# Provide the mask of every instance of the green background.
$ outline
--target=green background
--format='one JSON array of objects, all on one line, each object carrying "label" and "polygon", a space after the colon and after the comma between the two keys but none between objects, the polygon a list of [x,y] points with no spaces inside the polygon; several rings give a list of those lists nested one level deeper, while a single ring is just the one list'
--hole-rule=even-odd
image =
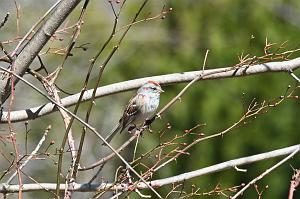
[{"label": "green background", "polygon": [[[164,4],[167,8],[172,7],[173,11],[164,18],[140,23],[132,27],[122,44],[105,69],[101,85],[150,76],[197,70],[201,69],[206,50],[210,50],[207,58],[206,69],[234,66],[239,63],[238,55],[262,56],[266,40],[279,45],[287,41],[286,50],[294,49],[299,47],[300,20],[300,2],[296,0],[251,1],[233,0],[200,1],[184,0],[160,1],[150,0],[139,19],[159,14]],[[194,84],[182,98],[162,115],[162,120],[156,120],[152,126],[153,134],[145,133],[138,146],[138,155],[158,145],[158,132],[169,122],[172,128],[165,137],[165,141],[198,124],[206,123],[205,127],[200,128],[195,132],[210,135],[228,128],[242,116],[244,109],[254,98],[259,102],[277,99],[284,94],[288,85],[295,86],[295,81],[288,73],[274,73],[247,77],[202,81]],[[191,148],[188,156],[183,156],[154,174],[155,179],[167,177],[194,170],[229,160],[299,144],[300,113],[299,108],[299,100],[287,100],[279,106],[256,118],[250,120],[248,124],[232,131],[224,136],[202,142]],[[68,58],[57,84],[64,90],[73,93],[79,93],[91,59],[106,40],[111,32],[114,17],[107,1],[91,1],[88,7],[81,33],[75,46],[86,44],[87,50],[77,48],[72,51],[73,56]],[[211,191],[219,183],[222,189],[243,183],[247,183],[281,159],[275,158],[270,160],[240,167],[247,170],[246,174],[232,169],[192,179],[185,183],[185,190],[190,192],[192,183],[200,189],[200,193]],[[128,92],[97,99],[89,122],[104,134],[116,124],[127,101],[134,92]],[[263,198],[287,198],[290,180],[293,173],[292,167],[299,168],[299,154],[258,182],[259,189],[263,190],[268,184],[268,188],[263,194]],[[55,148],[60,146],[64,128],[59,114],[55,113],[29,122],[30,129],[29,138],[29,150],[33,149],[47,126],[51,123],[52,127],[43,148],[54,139],[56,144],[50,148],[50,153],[55,154]],[[39,17],[43,15],[55,1],[20,0],[21,9],[20,16],[20,35],[24,35]],[[54,154],[50,159],[33,161],[23,170],[40,182],[56,182],[56,166],[52,163],[58,160]],[[47,101],[20,82],[16,89],[16,98],[14,109],[18,110],[42,104]],[[85,143],[82,160],[83,165],[88,165],[110,152],[99,145],[101,141],[89,132]],[[0,40],[5,41],[16,36],[16,14],[13,2],[8,0],[1,0],[0,5],[0,18],[9,11],[11,15],[8,22],[0,31]],[[133,17],[142,1],[128,0],[124,7],[119,20],[119,27],[126,25]],[[118,32],[109,47],[100,57],[93,70],[89,88],[93,88],[98,75],[98,67],[105,59],[122,34]],[[161,96],[161,107],[174,97],[186,84],[162,86],[166,92]],[[41,55],[47,69],[52,72],[62,61],[64,57],[53,54]],[[118,160],[105,166],[101,175],[106,179],[113,179],[115,168],[122,164]],[[23,154],[25,134],[24,123],[19,123],[14,126],[17,133],[18,144]],[[69,38],[58,34],[57,36],[63,38],[62,42],[52,41],[41,51],[44,52],[50,47],[60,48],[68,43]],[[86,183],[97,170],[79,173],[78,183]],[[73,25],[80,13],[80,6],[70,16],[67,25]],[[255,190],[252,186],[244,194],[242,198],[258,198]],[[24,195],[29,198],[46,197],[54,196],[47,193],[38,192]],[[114,139],[113,145],[116,146],[129,136],[125,132]],[[80,125],[76,122],[73,129],[77,144],[80,137]],[[0,148],[5,154],[12,150],[10,143],[0,143]],[[129,161],[132,157],[133,145],[123,154]],[[81,106],[79,114],[83,119],[87,106],[87,102]],[[87,198],[93,195],[86,193],[75,193],[76,198]],[[170,191],[171,185],[158,190],[163,196]],[[8,162],[1,158],[0,163],[2,171],[8,167]],[[16,42],[4,45],[8,51],[14,49]],[[1,134],[6,135],[7,125],[1,125]],[[224,198],[224,196],[212,195],[199,198]],[[67,153],[65,157],[65,173],[69,165]],[[38,87],[42,88],[39,82],[28,76],[29,80],[33,81]],[[182,141],[189,143],[193,141],[193,135]],[[36,68],[40,65],[36,60],[31,67]],[[24,183],[32,181],[24,177]],[[146,163],[153,164],[151,157]],[[131,196],[139,198],[134,192]],[[95,182],[101,182],[100,176]],[[8,198],[17,198],[16,194]],[[300,56],[296,53],[292,57]],[[117,9],[120,6],[114,3]],[[61,93],[62,97],[67,95]]]}]

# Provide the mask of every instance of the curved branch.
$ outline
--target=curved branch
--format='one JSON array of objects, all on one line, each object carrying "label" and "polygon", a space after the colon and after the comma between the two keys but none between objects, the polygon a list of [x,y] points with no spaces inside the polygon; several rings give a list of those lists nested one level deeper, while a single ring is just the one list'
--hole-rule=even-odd
[{"label": "curved branch", "polygon": [[[160,179],[148,182],[152,187],[159,187],[170,184],[181,182],[197,177],[209,174],[214,173],[228,169],[233,169],[237,166],[248,164],[273,158],[290,154],[299,152],[300,148],[300,144],[288,147],[263,153],[246,157],[241,158],[228,161],[207,167],[168,178]],[[123,183],[123,184],[108,183],[104,183],[92,184],[87,183],[85,184],[76,184],[72,190],[72,191],[83,192],[107,191],[111,191],[118,190],[118,191],[125,190],[123,191],[130,190],[131,185]],[[40,183],[38,184],[22,184],[22,191],[24,192],[46,190],[48,191],[56,189],[56,183]],[[14,185],[0,184],[0,193],[11,193],[18,192],[19,188],[19,185]],[[137,189],[148,189],[147,185],[141,182],[137,184]],[[64,184],[60,184],[60,190],[64,190],[67,186]]]},{"label": "curved branch", "polygon": [[[203,71],[196,71],[177,73],[170,74],[143,78],[116,83],[98,88],[96,92],[96,98],[97,98],[138,88],[145,82],[149,80],[154,80],[164,85],[169,84],[177,83],[188,82],[196,78],[197,76],[202,75],[202,78],[199,80],[205,80],[223,78],[241,77],[242,76],[252,75],[269,72],[289,72],[299,68],[300,66],[300,58],[296,58],[288,61],[276,62],[272,62],[261,64],[249,66],[249,65],[242,66],[238,68],[229,67],[216,69],[211,69]],[[48,103],[43,105],[31,108],[24,110],[14,111],[10,113],[11,122],[18,122],[27,120],[31,120],[56,111],[55,105],[51,103]],[[62,99],[62,106],[67,107],[74,105],[78,102],[79,96],[81,94],[75,94]],[[93,91],[92,89],[85,92],[82,101],[87,101],[91,99]],[[1,112],[1,119],[0,123],[8,123],[8,112]]]},{"label": "curved branch", "polygon": [[[67,1],[62,1],[57,7],[53,13],[48,19],[45,23],[36,33],[32,38],[21,50],[17,49],[19,53],[16,59],[15,59],[12,67],[15,73],[20,76],[23,76],[30,65],[35,58],[43,47],[67,17],[78,4],[82,0],[69,0]],[[8,73],[2,73],[0,76],[0,92],[1,104],[3,104],[6,100],[10,94],[10,89],[11,85],[10,76]],[[15,85],[19,80],[17,77],[14,81]]]}]

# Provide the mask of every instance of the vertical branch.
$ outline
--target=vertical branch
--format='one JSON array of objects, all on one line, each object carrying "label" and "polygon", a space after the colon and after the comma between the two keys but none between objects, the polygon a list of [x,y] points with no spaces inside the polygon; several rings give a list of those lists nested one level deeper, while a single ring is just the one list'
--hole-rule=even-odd
[{"label": "vertical branch", "polygon": [[14,2],[16,10],[16,23],[17,35],[15,36],[19,37],[20,33],[20,28],[19,24],[20,16],[20,5],[17,5],[19,4],[15,1],[17,0],[14,0]]},{"label": "vertical branch", "polygon": [[[36,155],[38,151],[42,145],[43,143],[46,139],[46,137],[48,133],[51,128],[50,124],[45,131],[44,134],[35,148],[23,163],[19,166],[19,170],[20,170],[32,159],[34,155]],[[6,184],[8,184],[13,180],[17,173],[17,171],[7,180]]]},{"label": "vertical branch", "polygon": [[10,135],[13,146],[15,153],[15,161],[16,171],[18,175],[18,183],[20,188],[18,192],[18,199],[22,199],[22,179],[20,169],[18,163],[19,165],[19,154],[16,141],[16,134],[13,132],[11,132]]},{"label": "vertical branch", "polygon": [[[145,0],[140,7],[135,16],[132,20],[130,24],[126,29],[122,35],[116,46],[114,46],[114,47],[109,55],[102,65],[101,64],[100,68],[97,81],[94,87],[91,100],[88,108],[85,120],[85,122],[88,122],[90,113],[94,104],[94,102],[96,95],[97,88],[99,87],[101,78],[104,70],[106,66],[110,60],[121,44],[126,35],[132,26],[132,25],[137,19],[140,14],[148,1],[149,0]],[[118,13],[115,12],[115,10],[111,1],[109,1],[110,4],[113,12],[115,16],[115,19],[111,35],[108,39],[104,44],[93,60],[91,64],[92,65],[96,64],[95,63],[95,62],[109,43],[115,35],[117,25],[120,14],[124,4],[125,4],[126,0],[124,0],[122,4],[120,9]],[[82,129],[82,134],[79,147],[79,153],[81,154],[83,144],[85,136],[86,131],[86,127]],[[77,161],[79,162],[80,156],[79,154],[77,157]],[[75,169],[75,176],[78,169],[78,166]]]},{"label": "vertical branch", "polygon": [[[11,93],[8,109],[8,125],[10,132],[13,132],[13,129],[11,121],[11,112],[14,100],[14,81],[15,77],[11,75],[10,74],[11,78],[10,76],[11,84]],[[12,71],[14,71],[14,69],[12,66]]]},{"label": "vertical branch", "polygon": [[74,30],[70,41],[64,54],[63,60],[61,65],[58,69],[58,76],[61,70],[62,70],[67,59],[70,55],[71,51],[73,48],[79,35],[80,35],[81,27],[81,26],[83,23],[83,18],[89,2],[89,0],[85,0],[85,2],[81,10],[80,16],[79,17],[75,26],[75,30]]},{"label": "vertical branch", "polygon": [[[86,10],[89,3],[89,0],[85,0],[85,2],[83,6],[78,20],[71,40],[66,51],[62,64],[60,68],[62,69],[72,49],[75,44],[76,40],[80,34],[81,26],[83,22],[83,18]],[[73,158],[71,166],[69,170],[69,178],[71,179],[66,178],[66,180],[68,184],[68,189],[65,190],[64,198],[71,198],[72,193],[71,189],[74,188],[74,185],[76,178],[73,176],[74,170],[79,163],[77,160],[78,160],[78,152],[74,158]],[[89,67],[89,68],[83,88],[81,92],[81,98],[79,98],[78,103],[78,108],[79,108],[80,103],[83,95],[87,88],[87,86],[92,68],[93,68],[93,66]],[[70,142],[70,140],[74,140],[70,137],[72,136],[70,129],[74,120],[74,117],[72,117],[66,129],[66,131],[65,135],[68,135],[68,142]],[[65,142],[64,140],[61,146],[63,148],[64,148]],[[60,153],[62,161],[63,154],[62,152],[61,155]],[[75,109],[75,115],[76,113],[78,109],[77,109]]]},{"label": "vertical branch", "polygon": [[184,87],[177,95],[178,96],[176,96],[166,105],[156,114],[157,117],[161,117],[159,116],[172,105],[187,91],[190,86],[191,86],[197,81],[204,77],[204,71],[208,55],[209,51],[210,50],[207,50],[205,55],[202,67],[201,74],[198,76],[197,76]]},{"label": "vertical branch", "polygon": [[[112,2],[109,1],[109,2],[114,13],[115,17],[113,28],[111,33],[109,37],[105,43],[103,45],[100,50],[92,60],[91,65],[90,63],[90,68],[94,68],[92,67],[94,66],[96,61],[115,35],[115,31],[117,26],[119,15],[121,11],[122,10],[120,9],[118,14],[116,14],[113,6]],[[82,129],[81,135],[78,152],[78,155],[76,159],[74,171],[73,170],[72,177],[75,179],[77,175],[77,171],[78,171],[81,154],[83,148],[83,144],[85,139],[86,129],[84,126]],[[100,82],[101,75],[104,69],[103,70],[101,66],[98,77],[97,82],[94,88],[91,101],[90,101],[88,109],[86,113],[85,119],[85,123],[86,121],[88,124],[90,114],[94,103],[96,92],[98,86]],[[124,3],[127,1],[124,1],[122,5],[124,5]],[[122,8],[124,6],[120,7]]]}]

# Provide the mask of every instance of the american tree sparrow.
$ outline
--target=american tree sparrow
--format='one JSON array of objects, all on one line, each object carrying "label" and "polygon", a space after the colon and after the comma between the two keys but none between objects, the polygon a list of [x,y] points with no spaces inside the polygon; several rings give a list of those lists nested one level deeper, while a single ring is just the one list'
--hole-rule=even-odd
[{"label": "american tree sparrow", "polygon": [[123,115],[120,119],[118,125],[115,126],[105,139],[108,142],[110,142],[117,132],[121,132],[130,125],[137,127],[141,127],[147,119],[151,119],[154,115],[159,105],[160,97],[160,93],[164,92],[161,87],[157,82],[153,81],[149,81],[139,88],[136,95],[131,98],[126,107],[124,111]]}]

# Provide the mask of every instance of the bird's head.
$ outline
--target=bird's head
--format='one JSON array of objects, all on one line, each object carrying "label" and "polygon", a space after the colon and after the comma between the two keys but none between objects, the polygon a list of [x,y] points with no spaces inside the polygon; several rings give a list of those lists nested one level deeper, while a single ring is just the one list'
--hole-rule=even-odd
[{"label": "bird's head", "polygon": [[160,94],[160,93],[164,92],[159,84],[160,83],[158,83],[154,81],[149,81],[147,82],[142,86],[139,88],[138,92],[144,93],[145,92],[149,92],[156,93]]}]

